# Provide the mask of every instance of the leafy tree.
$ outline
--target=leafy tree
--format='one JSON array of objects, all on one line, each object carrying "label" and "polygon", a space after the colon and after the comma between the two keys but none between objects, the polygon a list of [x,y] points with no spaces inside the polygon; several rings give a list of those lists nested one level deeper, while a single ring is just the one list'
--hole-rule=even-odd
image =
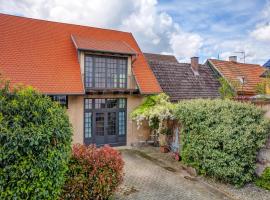
[{"label": "leafy tree", "polygon": [[268,73],[256,86],[256,93],[260,95],[265,95],[267,94],[269,89],[270,89],[270,74]]},{"label": "leafy tree", "polygon": [[9,86],[8,82],[2,82],[0,89],[0,199],[57,199],[60,193],[65,180],[64,176],[67,169],[67,165],[70,157],[72,129],[65,111],[58,103],[54,102],[48,97],[44,96],[30,87],[16,87],[11,90]]}]

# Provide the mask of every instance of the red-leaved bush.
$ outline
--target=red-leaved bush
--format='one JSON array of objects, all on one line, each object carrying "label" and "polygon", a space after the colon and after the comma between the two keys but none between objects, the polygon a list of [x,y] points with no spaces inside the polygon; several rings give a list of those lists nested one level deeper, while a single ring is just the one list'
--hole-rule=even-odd
[{"label": "red-leaved bush", "polygon": [[67,173],[67,179],[64,186],[62,195],[62,199],[108,199],[115,191],[123,179],[123,169],[124,163],[121,156],[120,152],[108,146],[98,148],[92,145],[93,146],[86,147],[86,146],[77,144],[73,146],[73,151],[71,160],[69,164],[69,169]]}]

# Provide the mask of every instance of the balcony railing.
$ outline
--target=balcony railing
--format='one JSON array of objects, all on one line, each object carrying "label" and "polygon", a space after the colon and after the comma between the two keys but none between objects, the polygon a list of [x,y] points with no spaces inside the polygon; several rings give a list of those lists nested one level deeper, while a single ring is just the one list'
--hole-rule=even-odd
[{"label": "balcony railing", "polygon": [[117,93],[130,94],[138,94],[139,92],[135,78],[133,75],[128,75],[127,82],[127,87],[125,88],[114,88],[106,87],[108,88],[92,87],[86,87],[85,89],[87,93],[95,93],[99,94],[112,93],[119,94]]}]

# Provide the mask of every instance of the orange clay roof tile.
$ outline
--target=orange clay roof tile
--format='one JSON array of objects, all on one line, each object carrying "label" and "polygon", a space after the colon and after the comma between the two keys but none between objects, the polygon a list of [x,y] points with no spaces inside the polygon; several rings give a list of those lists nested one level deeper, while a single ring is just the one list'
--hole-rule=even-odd
[{"label": "orange clay roof tile", "polygon": [[228,80],[236,82],[240,82],[239,78],[244,77],[244,84],[242,89],[242,87],[238,87],[238,92],[242,92],[248,95],[252,95],[256,94],[256,85],[263,80],[260,76],[268,69],[256,64],[250,64],[242,63],[231,61],[226,61],[213,59],[209,59],[210,62],[222,76]]},{"label": "orange clay roof tile", "polygon": [[[21,83],[27,85],[31,85],[39,90],[43,93],[50,94],[80,94],[84,93],[83,83],[82,82],[80,68],[77,56],[77,50],[74,46],[71,35],[75,35],[80,38],[89,38],[93,41],[112,41],[105,48],[115,51],[119,50],[134,52],[138,55],[132,67],[133,72],[138,83],[141,93],[158,93],[162,91],[155,77],[131,33],[105,29],[69,24],[39,20],[3,14],[0,14],[0,74],[5,78],[10,80],[12,84]],[[115,46],[115,41],[121,41],[118,50]],[[92,46],[98,49],[101,42],[97,42],[98,46]]]},{"label": "orange clay roof tile", "polygon": [[117,53],[131,55],[135,55],[138,53],[132,49],[129,45],[124,42],[120,40],[116,41],[117,40],[99,40],[87,37],[82,37],[75,35],[73,35],[71,36],[75,46],[78,50],[85,50],[101,52]]}]

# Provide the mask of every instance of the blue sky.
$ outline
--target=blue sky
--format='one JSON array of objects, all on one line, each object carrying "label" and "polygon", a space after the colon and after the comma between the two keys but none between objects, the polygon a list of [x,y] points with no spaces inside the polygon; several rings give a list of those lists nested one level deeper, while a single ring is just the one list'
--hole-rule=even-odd
[{"label": "blue sky", "polygon": [[[158,8],[163,11],[165,10],[175,21],[180,24],[184,31],[188,32],[197,33],[206,40],[214,40],[216,44],[231,40],[236,41],[244,41],[250,39],[250,34],[260,22],[265,20],[267,24],[270,19],[266,20],[263,18],[262,13],[269,3],[267,0],[226,0],[222,1],[218,0],[195,0],[191,1],[187,0],[183,0],[179,1],[175,0],[164,0],[159,2]],[[230,46],[218,49],[214,52],[208,53],[204,51],[214,46],[210,44],[206,44],[200,48],[199,54],[203,60],[208,57],[216,57],[220,54],[231,51],[231,55],[239,51],[245,51],[245,47],[239,47],[239,49],[235,50]],[[264,62],[265,58],[264,56],[259,56],[251,61],[256,62]],[[244,56],[240,53],[236,53],[240,58]],[[270,52],[268,51],[269,58],[270,60]],[[247,61],[249,59],[247,54]]]},{"label": "blue sky", "polygon": [[170,1],[160,1],[159,6],[158,6],[160,10],[164,10],[170,14],[175,20],[178,23],[182,26],[185,31],[197,32],[208,37],[217,37],[227,39],[233,39],[236,37],[244,37],[256,24],[259,20],[261,12],[265,6],[267,2],[266,0],[261,0],[257,1],[251,0],[243,0],[233,1],[234,0],[221,1],[214,0],[202,1],[198,0],[190,1],[187,0],[183,1],[168,0]]},{"label": "blue sky", "polygon": [[199,56],[202,63],[208,58],[217,58],[226,59],[231,55],[238,55],[240,63],[243,62],[242,55],[234,52],[241,51],[245,51],[246,55],[246,62],[263,64],[270,56],[270,0],[164,0],[98,0],[30,0],[22,0],[18,1],[14,0],[0,0],[0,12],[41,19],[109,28],[132,32],[143,51],[168,54],[173,54],[177,57],[179,61],[188,62],[191,56]]}]

